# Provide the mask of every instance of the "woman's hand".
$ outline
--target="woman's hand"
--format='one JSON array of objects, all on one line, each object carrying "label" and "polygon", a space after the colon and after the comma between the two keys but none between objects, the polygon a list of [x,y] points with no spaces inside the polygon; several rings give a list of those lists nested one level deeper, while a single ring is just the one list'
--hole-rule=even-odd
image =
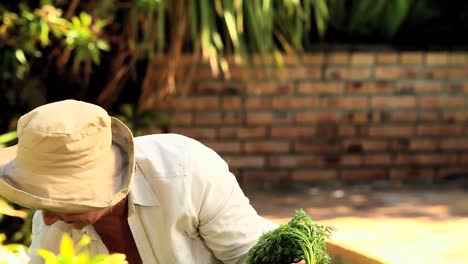
[{"label": "woman's hand", "polygon": [[293,264],[306,264],[305,260],[302,260],[296,263],[290,263]]}]

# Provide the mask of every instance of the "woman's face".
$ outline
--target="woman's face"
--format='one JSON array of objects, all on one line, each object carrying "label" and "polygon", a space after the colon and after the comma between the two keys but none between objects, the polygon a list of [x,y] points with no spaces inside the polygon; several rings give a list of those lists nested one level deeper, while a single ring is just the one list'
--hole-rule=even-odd
[{"label": "woman's face", "polygon": [[42,210],[42,214],[43,220],[46,225],[51,225],[58,221],[62,221],[70,225],[75,229],[82,229],[88,225],[93,225],[110,211],[110,208],[93,211],[81,213],[63,213],[53,212],[46,210]]}]

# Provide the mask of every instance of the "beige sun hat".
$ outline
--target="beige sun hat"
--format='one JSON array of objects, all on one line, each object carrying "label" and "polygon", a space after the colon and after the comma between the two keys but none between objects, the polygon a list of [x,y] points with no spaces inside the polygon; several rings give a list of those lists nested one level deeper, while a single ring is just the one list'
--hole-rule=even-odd
[{"label": "beige sun hat", "polygon": [[17,128],[18,136],[18,145],[6,148],[0,150],[0,196],[25,207],[35,209],[45,209],[56,212],[78,213],[111,207],[119,202],[128,194],[134,173],[135,161],[133,137],[129,128],[116,118],[112,117],[102,108],[96,105],[84,102],[72,100],[65,100],[41,106],[24,115],[19,119]]}]

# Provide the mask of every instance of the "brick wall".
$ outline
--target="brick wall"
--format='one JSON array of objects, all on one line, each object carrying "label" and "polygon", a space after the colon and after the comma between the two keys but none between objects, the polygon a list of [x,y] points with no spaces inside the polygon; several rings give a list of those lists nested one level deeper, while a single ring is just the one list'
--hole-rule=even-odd
[{"label": "brick wall", "polygon": [[185,95],[177,95],[170,98],[166,109],[171,117],[170,132],[183,134],[197,139],[216,150],[229,164],[242,182],[345,182],[387,180],[391,182],[418,182],[431,183],[443,178],[464,174],[468,161],[468,132],[467,128],[468,108],[464,98],[468,95],[468,52],[335,52],[307,54],[301,57],[299,63],[294,57],[285,57],[283,69],[276,69],[268,62],[262,62],[256,57],[252,69],[232,68],[230,79],[212,78],[208,65],[198,65],[193,79],[183,79],[188,76],[186,68],[177,73],[179,83],[190,82],[191,92]]}]

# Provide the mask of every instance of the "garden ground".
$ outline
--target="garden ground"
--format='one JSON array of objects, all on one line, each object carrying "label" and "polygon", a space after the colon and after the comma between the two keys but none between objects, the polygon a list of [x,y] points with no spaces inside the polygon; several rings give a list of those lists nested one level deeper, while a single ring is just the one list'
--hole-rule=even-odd
[{"label": "garden ground", "polygon": [[244,188],[245,192],[260,215],[279,223],[287,223],[297,208],[305,208],[317,223],[334,225],[336,229],[329,242],[363,254],[386,263],[404,264],[409,263],[413,264],[468,263],[468,252],[465,247],[468,243],[468,191],[461,188],[447,187],[431,187],[417,188],[413,187],[377,189],[366,186],[353,186],[355,187],[329,189],[307,188],[286,191],[275,188]]}]

